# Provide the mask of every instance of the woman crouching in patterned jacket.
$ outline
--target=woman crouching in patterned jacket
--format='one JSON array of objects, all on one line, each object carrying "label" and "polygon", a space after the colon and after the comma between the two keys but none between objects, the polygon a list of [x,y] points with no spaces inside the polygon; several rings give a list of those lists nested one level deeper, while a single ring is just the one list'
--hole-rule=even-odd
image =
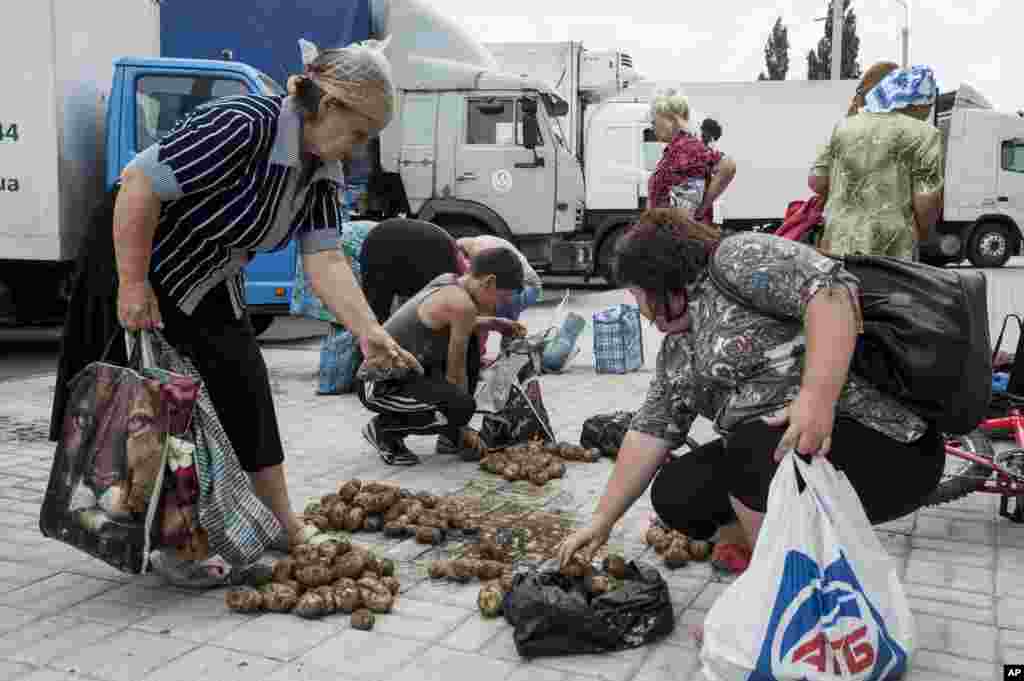
[{"label": "woman crouching in patterned jacket", "polygon": [[[617,247],[616,273],[636,299],[642,313],[666,334],[657,360],[656,375],[620,449],[616,465],[589,526],[569,537],[560,548],[560,559],[567,562],[577,550],[588,556],[606,542],[615,524],[653,480],[650,499],[662,523],[695,539],[716,539],[715,558],[738,571],[746,568],[765,514],[770,484],[782,455],[793,449],[804,457],[826,456],[853,484],[872,523],[886,522],[912,512],[940,481],[944,458],[939,431],[906,407],[848,371],[860,326],[858,280],[839,263],[804,245],[768,234],[744,233],[720,240],[714,227],[690,221],[673,209],[656,209],[646,212]],[[683,444],[696,416],[710,418],[721,437],[661,466],[668,452]],[[708,262],[737,296],[726,297],[708,280]]]}]

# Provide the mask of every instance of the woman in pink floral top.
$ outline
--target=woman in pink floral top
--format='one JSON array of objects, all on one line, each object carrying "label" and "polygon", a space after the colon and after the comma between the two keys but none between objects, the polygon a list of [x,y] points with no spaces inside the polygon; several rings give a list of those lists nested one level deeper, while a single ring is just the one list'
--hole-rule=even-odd
[{"label": "woman in pink floral top", "polygon": [[689,106],[685,97],[671,89],[653,100],[651,110],[656,139],[667,144],[662,157],[649,180],[647,206],[653,208],[677,208],[685,210],[688,218],[711,224],[713,203],[731,183],[736,171],[735,163],[720,152],[710,148],[690,132]]}]

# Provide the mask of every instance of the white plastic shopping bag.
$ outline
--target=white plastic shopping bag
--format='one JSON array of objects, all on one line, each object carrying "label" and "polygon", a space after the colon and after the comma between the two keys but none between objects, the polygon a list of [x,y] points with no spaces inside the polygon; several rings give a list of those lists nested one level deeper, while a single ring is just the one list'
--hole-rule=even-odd
[{"label": "white plastic shopping bag", "polygon": [[[701,657],[705,678],[711,681],[815,681],[845,679],[860,681],[888,681],[904,675],[914,646],[914,624],[906,597],[893,562],[875,536],[857,495],[847,478],[824,459],[817,458],[809,465],[791,452],[783,459],[770,488],[767,512],[749,568],[723,593],[707,615]],[[799,492],[797,471],[807,485]]]}]

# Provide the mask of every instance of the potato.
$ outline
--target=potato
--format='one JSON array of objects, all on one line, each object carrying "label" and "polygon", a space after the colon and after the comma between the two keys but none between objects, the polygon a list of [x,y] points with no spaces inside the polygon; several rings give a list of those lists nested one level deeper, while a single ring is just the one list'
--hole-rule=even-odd
[{"label": "potato", "polygon": [[593,595],[598,595],[606,593],[610,588],[609,578],[602,575],[592,575],[585,580],[587,591]]},{"label": "potato", "polygon": [[359,578],[365,570],[367,561],[367,556],[361,551],[353,550],[341,557],[335,564],[335,569],[334,573],[336,578]]},{"label": "potato", "polygon": [[508,555],[506,549],[495,541],[494,536],[486,536],[480,540],[480,553],[483,558],[490,560],[501,561],[503,562],[508,560]]},{"label": "potato", "polygon": [[490,581],[499,579],[505,568],[504,564],[497,561],[485,560],[478,563],[477,570],[477,576],[482,581]]},{"label": "potato", "polygon": [[299,568],[296,572],[296,577],[297,581],[308,589],[312,589],[329,584],[334,580],[333,571],[328,567],[321,565],[310,565]]},{"label": "potato", "polygon": [[689,542],[688,551],[693,559],[699,561],[705,561],[709,559],[712,550],[710,542],[699,540],[692,540]]},{"label": "potato", "polygon": [[504,593],[509,593],[513,590],[514,582],[514,573],[510,571],[505,571],[501,576],[499,582],[501,588]]},{"label": "potato", "polygon": [[335,596],[339,611],[346,613],[350,613],[360,609],[363,605],[361,591],[356,585],[335,588]]},{"label": "potato", "polygon": [[455,581],[463,583],[467,582],[475,576],[476,572],[476,567],[474,562],[467,559],[458,559],[451,561],[449,573],[449,578]]},{"label": "potato", "polygon": [[341,550],[340,545],[336,542],[331,541],[321,544],[317,547],[321,563],[324,563],[328,565],[333,565],[341,554]]},{"label": "potato", "polygon": [[380,591],[364,590],[362,594],[366,607],[372,612],[377,613],[386,613],[390,612],[393,606],[394,598],[390,591],[385,587]]},{"label": "potato", "polygon": [[373,573],[373,575],[379,577],[382,569],[379,558],[373,552],[367,552],[366,564],[364,570]]},{"label": "potato", "polygon": [[545,470],[535,470],[529,474],[529,479],[531,483],[537,486],[543,486],[547,483],[549,478]]},{"label": "potato", "polygon": [[437,545],[442,543],[444,536],[441,529],[432,527],[418,527],[416,531],[416,542],[422,544]]},{"label": "potato", "polygon": [[383,517],[384,523],[391,523],[398,519],[407,509],[409,505],[408,500],[400,499],[394,504],[384,513]]},{"label": "potato", "polygon": [[405,514],[408,518],[408,522],[406,524],[412,525],[419,524],[419,514],[426,510],[421,502],[417,500],[413,500],[409,504]]},{"label": "potato", "polygon": [[381,579],[381,583],[386,587],[393,596],[397,596],[401,588],[400,581],[395,576],[386,576]]},{"label": "potato", "polygon": [[325,615],[330,615],[335,613],[339,610],[339,606],[335,589],[330,586],[322,586],[312,591],[321,596],[324,602],[325,610]]},{"label": "potato", "polygon": [[441,579],[449,577],[451,573],[451,561],[439,560],[431,563],[428,569],[428,573],[431,579]]},{"label": "potato", "polygon": [[225,595],[225,604],[231,611],[246,613],[252,613],[260,611],[263,607],[264,595],[260,592],[250,587],[240,587],[229,590]]},{"label": "potato", "polygon": [[406,537],[409,533],[409,529],[404,525],[396,521],[392,521],[385,524],[383,528],[383,531],[386,536],[390,538],[401,538]]},{"label": "potato", "polygon": [[293,578],[293,579],[279,583],[282,585],[291,588],[295,592],[297,596],[300,596],[307,590],[305,586]]},{"label": "potato", "polygon": [[339,538],[331,539],[331,543],[337,546],[338,550],[336,557],[336,561],[352,550],[352,546],[349,540],[344,538]]},{"label": "potato", "polygon": [[664,555],[665,563],[670,569],[674,569],[685,566],[691,558],[684,543],[678,540],[673,542]]},{"label": "potato", "polygon": [[289,612],[298,604],[299,597],[296,591],[290,587],[279,584],[270,584],[263,595],[263,605],[266,610],[279,613]]},{"label": "potato", "polygon": [[423,504],[424,508],[431,509],[435,508],[438,501],[437,497],[425,491],[420,491],[415,498]]},{"label": "potato", "polygon": [[560,568],[560,572],[565,576],[575,578],[586,577],[593,573],[592,565],[577,555],[574,555],[566,565]]},{"label": "potato", "polygon": [[353,506],[349,508],[345,517],[344,528],[346,531],[353,532],[360,530],[362,528],[365,517],[365,513],[363,509],[357,506]]},{"label": "potato", "polygon": [[327,606],[323,597],[318,593],[314,591],[309,591],[299,599],[294,609],[295,614],[308,619],[317,619],[327,615]]},{"label": "potato", "polygon": [[556,479],[563,478],[566,472],[566,465],[562,462],[552,462],[546,467],[545,471],[549,479]]},{"label": "potato", "polygon": [[604,560],[604,568],[610,577],[621,580],[625,578],[627,567],[625,559],[621,555],[611,554]]},{"label": "potato", "polygon": [[301,544],[292,549],[291,556],[294,561],[295,568],[303,567],[307,565],[312,565],[318,563],[319,553],[318,547],[307,544]]},{"label": "potato", "polygon": [[659,542],[660,537],[664,534],[664,530],[655,526],[651,526],[644,535],[645,543],[651,546],[656,546]]},{"label": "potato", "polygon": [[338,502],[327,509],[327,516],[330,529],[336,531],[340,531],[345,529],[345,522],[349,507],[343,502]]},{"label": "potato", "polygon": [[426,509],[419,514],[417,524],[420,526],[431,527],[441,529],[443,530],[448,528],[447,520],[439,513],[433,510]]},{"label": "potato", "polygon": [[482,587],[478,596],[478,608],[483,616],[489,618],[498,616],[502,609],[504,594],[500,586],[492,583]]},{"label": "potato", "polygon": [[327,516],[321,513],[310,516],[307,517],[307,524],[313,525],[315,527],[321,532],[326,531],[331,529],[329,520]]},{"label": "potato", "polygon": [[352,613],[350,624],[353,629],[362,630],[370,630],[373,628],[375,621],[375,617],[373,613],[366,609],[360,609]]},{"label": "potato", "polygon": [[343,502],[341,496],[335,493],[333,493],[322,496],[320,502],[322,509],[327,509],[336,503]]},{"label": "potato", "polygon": [[674,542],[672,535],[669,533],[663,533],[658,541],[654,546],[655,550],[659,555],[663,555],[671,546]]},{"label": "potato", "polygon": [[510,463],[503,468],[502,477],[509,481],[516,481],[521,479],[521,468],[518,464]]},{"label": "potato", "polygon": [[355,579],[346,577],[344,577],[336,580],[332,585],[335,590],[340,590],[349,587],[353,588],[357,587],[357,583]]},{"label": "potato", "polygon": [[279,583],[291,580],[294,576],[296,565],[295,559],[288,557],[275,562],[273,568],[273,581]]},{"label": "potato", "polygon": [[360,491],[362,484],[359,479],[352,479],[340,486],[338,493],[341,498],[345,503],[350,504],[355,497]]}]

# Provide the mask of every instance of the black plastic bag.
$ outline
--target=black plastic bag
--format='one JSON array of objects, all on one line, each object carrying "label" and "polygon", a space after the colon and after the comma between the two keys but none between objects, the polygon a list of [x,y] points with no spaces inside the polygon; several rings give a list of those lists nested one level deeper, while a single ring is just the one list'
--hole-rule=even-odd
[{"label": "black plastic bag", "polygon": [[662,638],[674,631],[675,621],[668,586],[658,571],[652,567],[632,562],[627,565],[626,575],[619,588],[597,596],[588,594],[583,579],[563,576],[555,568],[517,575],[511,592],[507,595],[504,605],[505,617],[514,628],[514,640],[517,651],[524,658],[548,656],[610,652],[635,648]]},{"label": "black plastic bag", "polygon": [[580,439],[581,446],[588,449],[595,448],[601,451],[602,455],[612,458],[616,458],[634,415],[634,412],[626,411],[617,411],[609,414],[599,414],[586,419],[583,424]]},{"label": "black plastic bag", "polygon": [[477,392],[478,411],[484,413],[480,435],[490,449],[499,449],[537,439],[553,443],[555,439],[549,415],[542,397],[536,346],[530,339],[518,339],[511,342],[491,368],[487,380],[482,380]]}]

